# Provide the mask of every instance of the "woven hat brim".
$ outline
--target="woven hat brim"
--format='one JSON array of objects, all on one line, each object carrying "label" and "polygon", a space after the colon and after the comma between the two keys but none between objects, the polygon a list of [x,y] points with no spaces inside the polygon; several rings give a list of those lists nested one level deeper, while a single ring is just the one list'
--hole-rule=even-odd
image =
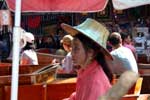
[{"label": "woven hat brim", "polygon": [[106,58],[106,59],[113,60],[113,57],[112,56],[107,49],[106,49],[95,41],[88,36],[85,34],[87,33],[82,32],[76,28],[73,27],[67,24],[63,23],[62,22],[61,26],[66,32],[73,36],[74,36],[80,32],[81,33],[93,41],[101,48],[101,50],[104,54]]}]

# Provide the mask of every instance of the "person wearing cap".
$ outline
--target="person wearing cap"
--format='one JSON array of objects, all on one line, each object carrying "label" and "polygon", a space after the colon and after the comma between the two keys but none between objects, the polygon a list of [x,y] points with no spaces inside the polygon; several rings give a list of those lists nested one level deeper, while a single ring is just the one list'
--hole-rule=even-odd
[{"label": "person wearing cap", "polygon": [[137,73],[138,73],[138,69],[137,65],[136,60],[132,52],[129,48],[123,46],[122,43],[122,39],[120,33],[116,32],[114,32],[110,35],[109,40],[110,44],[111,43],[113,50],[111,52],[112,57],[113,55],[114,60],[108,64],[111,64],[110,69],[111,69],[113,73],[118,74],[119,74],[119,75],[128,70],[131,70]]},{"label": "person wearing cap", "polygon": [[22,51],[20,59],[20,64],[23,65],[38,65],[38,60],[37,55],[35,51],[35,46],[34,41],[35,39],[32,33],[28,32],[25,32],[24,30],[23,35],[22,41],[23,39],[23,41],[21,45],[22,47]]},{"label": "person wearing cap", "polygon": [[72,45],[72,49],[71,53],[74,65],[80,66],[80,68],[78,71],[76,87],[76,91],[68,98],[64,99],[65,100],[97,100],[99,96],[104,95],[111,87],[110,81],[112,80],[112,76],[111,71],[110,72],[108,65],[107,67],[106,58],[107,60],[111,60],[113,59],[109,52],[106,49],[106,44],[109,33],[105,26],[102,24],[93,19],[89,18],[87,18],[84,22],[77,26],[72,27],[72,26],[65,24],[61,24],[62,28],[67,32],[74,37]]}]

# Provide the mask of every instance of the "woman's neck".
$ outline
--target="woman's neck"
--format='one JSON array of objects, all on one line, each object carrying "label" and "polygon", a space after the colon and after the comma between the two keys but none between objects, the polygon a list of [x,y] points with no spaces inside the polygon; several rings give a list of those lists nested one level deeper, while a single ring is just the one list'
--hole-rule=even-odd
[{"label": "woman's neck", "polygon": [[81,65],[82,70],[83,69],[86,69],[90,63],[91,64],[93,61],[93,59],[89,57],[89,59],[88,57],[84,64]]}]

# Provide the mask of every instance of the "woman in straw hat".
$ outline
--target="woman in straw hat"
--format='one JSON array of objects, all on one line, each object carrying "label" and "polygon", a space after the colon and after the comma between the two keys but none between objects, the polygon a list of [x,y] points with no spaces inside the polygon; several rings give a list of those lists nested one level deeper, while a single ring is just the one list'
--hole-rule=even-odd
[{"label": "woman in straw hat", "polygon": [[22,47],[22,51],[20,60],[20,64],[23,65],[28,65],[26,64],[31,65],[38,65],[38,60],[37,55],[35,51],[35,47],[34,40],[35,40],[33,34],[29,32],[25,32],[25,30],[23,34],[22,32],[23,36],[22,38],[23,42],[21,45]]},{"label": "woman in straw hat", "polygon": [[81,67],[78,71],[77,83],[76,88],[76,92],[75,92],[68,98],[63,100],[97,100],[99,96],[100,96],[106,93],[111,86],[110,82],[112,79],[112,75],[107,65],[106,60],[107,59],[113,60],[112,59],[112,57],[106,49],[106,44],[109,33],[107,29],[100,23],[92,19],[89,18],[86,20],[81,24],[77,26],[73,27],[69,25],[65,24],[63,24],[61,25],[63,29],[74,37],[73,41],[72,50],[71,54],[72,54],[73,63],[74,65],[78,65]]}]

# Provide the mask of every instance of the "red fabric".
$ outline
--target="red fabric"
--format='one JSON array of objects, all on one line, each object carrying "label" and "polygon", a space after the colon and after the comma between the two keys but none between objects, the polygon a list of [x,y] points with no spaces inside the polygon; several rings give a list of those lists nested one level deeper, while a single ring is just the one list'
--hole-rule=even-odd
[{"label": "red fabric", "polygon": [[[82,11],[88,12],[86,11],[91,12],[102,11],[105,7],[108,1],[109,0],[22,0],[22,12],[84,12]],[[8,4],[9,9],[14,11],[15,7],[15,1],[17,0],[6,0],[7,6]]]},{"label": "red fabric", "polygon": [[28,21],[28,26],[31,28],[35,28],[39,27],[39,26],[41,22],[41,17],[40,16],[36,16],[32,17],[34,16],[29,16]]}]

